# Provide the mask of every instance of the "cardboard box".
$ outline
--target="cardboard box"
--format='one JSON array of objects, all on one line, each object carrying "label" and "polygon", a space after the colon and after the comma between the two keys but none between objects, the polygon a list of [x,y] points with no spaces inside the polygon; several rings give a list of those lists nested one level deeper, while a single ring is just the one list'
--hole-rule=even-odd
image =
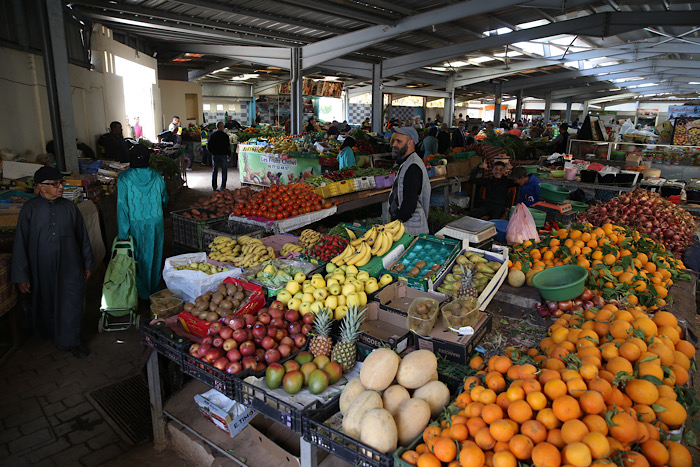
[{"label": "cardboard box", "polygon": [[[199,409],[203,416],[213,422],[218,428],[227,433],[233,438],[248,425],[249,421],[258,413],[255,410],[233,401],[217,391],[211,390],[206,393],[195,395],[194,399]],[[232,407],[228,411],[217,405],[217,399],[224,398],[226,406]],[[213,392],[215,395],[214,400],[210,400]]]},{"label": "cardboard box", "polygon": [[474,252],[481,254],[490,261],[495,261],[501,263],[501,266],[486,287],[478,297],[481,311],[485,311],[487,306],[492,300],[507,277],[508,273],[508,263],[509,251],[507,247],[501,246],[494,246],[492,251],[487,251],[467,246],[459,255],[455,256],[435,282],[429,283],[429,290],[434,291],[441,285],[447,275],[452,269],[456,263],[457,256],[465,254],[468,250]]},{"label": "cardboard box", "polygon": [[401,353],[413,345],[413,335],[407,328],[406,315],[394,310],[382,309],[377,301],[367,303],[367,315],[365,321],[361,324],[360,329],[361,333],[358,338],[358,341],[372,348],[387,347],[394,349]]},{"label": "cardboard box", "polygon": [[491,330],[492,324],[492,316],[486,312],[481,312],[479,319],[474,327],[474,334],[467,336],[460,335],[446,329],[443,325],[442,316],[440,316],[429,336],[415,335],[415,348],[428,350],[441,356],[452,362],[468,366],[470,357],[475,348],[487,333]]},{"label": "cardboard box", "polygon": [[[251,420],[245,429],[249,432],[255,444],[259,445],[261,449],[274,456],[278,460],[276,467],[284,466],[287,467],[301,467],[300,453],[301,455],[299,435],[278,423],[277,423],[258,414]],[[320,463],[327,455],[326,451],[319,449],[317,455],[317,461]]]},{"label": "cardboard box", "polygon": [[374,300],[380,304],[380,308],[397,313],[405,318],[407,315],[408,309],[413,300],[420,297],[434,298],[440,304],[447,300],[448,296],[437,292],[426,292],[410,288],[406,281],[400,280],[388,285],[376,294]]}]

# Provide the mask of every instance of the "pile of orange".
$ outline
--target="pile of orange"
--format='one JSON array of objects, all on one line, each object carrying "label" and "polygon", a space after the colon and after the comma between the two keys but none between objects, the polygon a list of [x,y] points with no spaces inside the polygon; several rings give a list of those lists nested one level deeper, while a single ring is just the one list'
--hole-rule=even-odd
[{"label": "pile of orange", "polygon": [[504,355],[491,357],[487,362],[480,356],[473,357],[469,365],[478,372],[464,381],[464,390],[452,403],[447,412],[457,413],[423,430],[422,443],[402,455],[403,460],[419,467],[517,467],[520,461],[536,467],[651,466],[687,467],[693,464],[687,447],[668,439],[668,432],[683,426],[687,417],[686,407],[679,401],[679,387],[687,382],[690,363],[695,354],[695,347],[684,339],[683,331],[673,314],[661,310],[651,318],[639,310],[620,309],[607,303],[599,310],[587,310],[581,315],[565,314],[556,320],[538,349],[532,348],[522,352],[509,347]]},{"label": "pile of orange", "polygon": [[666,250],[663,244],[657,243],[634,230],[611,224],[595,227],[590,224],[574,224],[571,229],[560,229],[544,236],[538,244],[530,241],[514,245],[510,255],[509,268],[524,271],[529,284],[535,274],[547,268],[569,264],[576,264],[589,270],[587,286],[593,290],[602,292],[605,298],[626,297],[629,304],[633,306],[638,304],[645,308],[665,305],[670,286],[677,280],[689,280],[689,276],[681,274],[681,270],[685,269],[683,262],[675,258],[671,252]]}]

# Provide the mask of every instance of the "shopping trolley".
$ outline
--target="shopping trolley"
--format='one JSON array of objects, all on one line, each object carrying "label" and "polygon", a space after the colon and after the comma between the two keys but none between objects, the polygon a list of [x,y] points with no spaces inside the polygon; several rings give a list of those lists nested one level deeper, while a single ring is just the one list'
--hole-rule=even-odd
[{"label": "shopping trolley", "polygon": [[116,238],[113,242],[110,262],[107,268],[103,285],[103,290],[100,310],[101,316],[98,322],[98,332],[109,331],[120,331],[128,329],[133,325],[139,329],[140,317],[138,313],[138,295],[136,285],[136,265],[133,238],[129,237],[128,241]]}]

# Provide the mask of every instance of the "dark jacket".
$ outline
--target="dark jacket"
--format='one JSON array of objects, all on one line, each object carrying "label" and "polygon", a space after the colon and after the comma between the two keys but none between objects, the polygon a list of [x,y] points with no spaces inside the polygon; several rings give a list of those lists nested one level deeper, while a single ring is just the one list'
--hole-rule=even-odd
[{"label": "dark jacket", "polygon": [[481,204],[501,207],[505,207],[508,201],[508,190],[516,185],[513,180],[504,176],[499,179],[494,177],[488,178],[483,178],[478,176],[481,169],[477,167],[472,170],[469,181],[480,188],[485,187],[486,192]]},{"label": "dark jacket", "polygon": [[452,136],[451,147],[455,148],[460,147],[464,147],[466,144],[465,138],[462,134],[459,129],[456,129],[452,131]]},{"label": "dark jacket", "polygon": [[231,156],[231,148],[229,136],[223,131],[218,130],[209,135],[207,146],[207,150],[213,155],[224,155]]},{"label": "dark jacket", "polygon": [[450,146],[451,142],[450,135],[448,132],[443,131],[439,131],[437,135],[438,143],[438,152],[444,154]]}]

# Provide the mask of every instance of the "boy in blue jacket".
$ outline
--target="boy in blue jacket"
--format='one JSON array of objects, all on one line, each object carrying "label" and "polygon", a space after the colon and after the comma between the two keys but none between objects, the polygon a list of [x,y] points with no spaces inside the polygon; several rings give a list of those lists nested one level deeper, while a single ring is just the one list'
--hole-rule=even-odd
[{"label": "boy in blue jacket", "polygon": [[540,201],[540,180],[533,174],[528,174],[526,168],[519,166],[512,169],[512,177],[515,183],[520,186],[519,193],[519,203],[524,203],[529,207]]}]

